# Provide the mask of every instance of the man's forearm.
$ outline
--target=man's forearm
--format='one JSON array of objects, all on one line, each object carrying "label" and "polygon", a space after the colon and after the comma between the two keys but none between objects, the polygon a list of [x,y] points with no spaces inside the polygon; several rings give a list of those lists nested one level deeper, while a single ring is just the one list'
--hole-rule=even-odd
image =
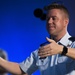
[{"label": "man's forearm", "polygon": [[75,59],[75,48],[68,48],[68,52],[66,54],[67,56],[72,58]]},{"label": "man's forearm", "polygon": [[6,60],[4,60],[4,59],[0,57],[0,66],[5,69],[5,71],[9,72],[13,74],[17,74],[21,75],[22,73],[19,67],[19,64],[18,63],[10,62]]}]

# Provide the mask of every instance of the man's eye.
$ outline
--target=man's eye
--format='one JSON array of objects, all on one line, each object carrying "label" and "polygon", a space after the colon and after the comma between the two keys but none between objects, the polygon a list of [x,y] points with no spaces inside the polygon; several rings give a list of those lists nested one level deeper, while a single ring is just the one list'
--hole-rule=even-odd
[{"label": "man's eye", "polygon": [[53,20],[56,20],[55,16],[54,18],[53,16]]}]

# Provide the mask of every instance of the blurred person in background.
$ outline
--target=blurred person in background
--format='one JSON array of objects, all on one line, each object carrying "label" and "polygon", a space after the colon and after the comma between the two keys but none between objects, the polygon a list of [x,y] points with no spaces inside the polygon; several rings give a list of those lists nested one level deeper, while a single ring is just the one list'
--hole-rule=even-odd
[{"label": "blurred person in background", "polygon": [[[5,50],[1,49],[0,50],[0,57],[6,60],[8,60],[7,52]],[[1,66],[0,69],[0,75],[7,75],[6,69],[5,71]]]}]

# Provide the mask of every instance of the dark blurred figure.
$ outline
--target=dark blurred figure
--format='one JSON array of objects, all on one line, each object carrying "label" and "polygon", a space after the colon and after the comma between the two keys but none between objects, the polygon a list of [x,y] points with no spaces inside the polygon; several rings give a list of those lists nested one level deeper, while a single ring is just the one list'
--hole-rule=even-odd
[{"label": "dark blurred figure", "polygon": [[[5,50],[1,49],[0,50],[0,57],[2,57],[2,58],[7,60],[8,59],[7,56],[7,52]],[[7,75],[7,73],[4,69],[0,67],[0,75]]]}]

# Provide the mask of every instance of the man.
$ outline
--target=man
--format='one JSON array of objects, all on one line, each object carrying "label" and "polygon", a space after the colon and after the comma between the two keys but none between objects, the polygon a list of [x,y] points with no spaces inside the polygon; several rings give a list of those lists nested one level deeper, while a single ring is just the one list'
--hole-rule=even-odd
[{"label": "man", "polygon": [[[19,75],[23,74],[26,75],[30,75],[35,71],[39,69],[40,70],[40,74],[43,75],[75,75],[75,43],[71,36],[69,34],[67,30],[68,22],[69,24],[69,14],[67,9],[62,5],[56,4],[57,3],[53,4],[52,4],[46,7],[47,13],[47,18],[46,16],[47,24],[46,26],[47,28],[49,35],[50,33],[51,39],[47,37],[46,38],[48,42],[47,42],[43,44],[41,44],[40,48],[37,50],[33,51],[29,57],[21,63],[19,64],[14,62],[10,62],[5,60],[1,58],[0,59],[0,66],[6,70],[7,71],[13,74]],[[45,44],[47,45],[44,45]]]}]

